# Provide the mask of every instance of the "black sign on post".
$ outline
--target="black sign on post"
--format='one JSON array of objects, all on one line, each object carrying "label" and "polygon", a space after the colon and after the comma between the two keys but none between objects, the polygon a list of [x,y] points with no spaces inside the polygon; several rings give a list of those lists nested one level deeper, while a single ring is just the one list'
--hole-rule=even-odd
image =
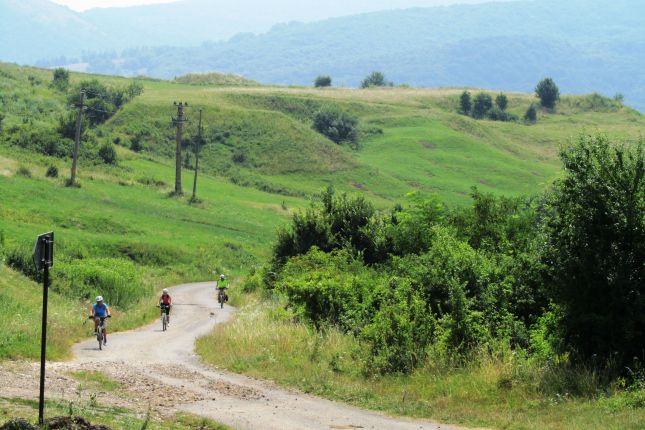
[{"label": "black sign on post", "polygon": [[49,270],[53,265],[53,257],[54,233],[50,232],[38,236],[34,247],[33,260],[37,270],[44,272],[43,281],[43,303],[42,320],[41,343],[40,391],[39,404],[39,424],[44,424],[44,398],[45,376],[46,346],[47,314],[49,275]]}]

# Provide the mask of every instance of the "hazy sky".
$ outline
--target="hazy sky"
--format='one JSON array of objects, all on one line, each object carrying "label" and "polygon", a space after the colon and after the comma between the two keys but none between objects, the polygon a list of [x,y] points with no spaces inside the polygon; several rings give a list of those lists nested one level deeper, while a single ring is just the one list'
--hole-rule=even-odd
[{"label": "hazy sky", "polygon": [[[129,6],[146,4],[165,3],[170,3],[179,0],[52,0],[53,2],[65,5],[77,11],[81,11],[93,8],[102,7]],[[402,5],[406,7],[413,6],[431,6],[444,4],[461,3],[480,3],[492,0],[391,0],[390,4],[393,9]],[[303,0],[304,4],[308,0]]]},{"label": "hazy sky", "polygon": [[65,5],[75,10],[80,11],[98,7],[132,6],[137,5],[159,3],[169,3],[177,0],[52,0],[53,2]]}]

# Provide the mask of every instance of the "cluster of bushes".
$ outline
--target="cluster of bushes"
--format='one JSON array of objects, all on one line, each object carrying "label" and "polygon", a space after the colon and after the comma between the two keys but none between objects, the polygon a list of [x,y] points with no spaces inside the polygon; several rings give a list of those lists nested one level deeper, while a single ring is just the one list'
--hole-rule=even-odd
[{"label": "cluster of bushes", "polygon": [[361,197],[351,198],[326,190],[309,210],[295,214],[291,225],[279,232],[271,268],[264,277],[266,286],[287,296],[289,304],[298,316],[320,328],[330,324],[356,336],[367,351],[362,368],[368,373],[410,372],[424,361],[430,350],[463,358],[474,348],[505,344],[543,359],[611,365],[614,372],[621,373],[645,348],[645,266],[645,155],[642,143],[632,146],[613,146],[604,137],[583,136],[577,144],[561,150],[566,174],[548,193],[531,199],[497,197],[473,190],[473,206],[463,209],[449,209],[435,199],[416,199],[408,209],[397,207],[383,215]]},{"label": "cluster of bushes", "polygon": [[496,96],[494,104],[491,95],[484,92],[479,93],[472,99],[470,92],[464,91],[460,97],[460,105],[459,112],[464,115],[472,116],[473,118],[480,119],[486,118],[498,121],[518,121],[518,116],[507,112],[508,100],[507,96],[502,93]]}]

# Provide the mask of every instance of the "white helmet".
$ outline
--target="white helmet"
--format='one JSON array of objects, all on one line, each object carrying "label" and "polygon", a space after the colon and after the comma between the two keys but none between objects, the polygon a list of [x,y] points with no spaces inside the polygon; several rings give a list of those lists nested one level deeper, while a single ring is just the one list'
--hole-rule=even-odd
[{"label": "white helmet", "polygon": [[96,297],[96,302],[101,302],[103,301],[103,297],[99,295],[99,296]]},{"label": "white helmet", "polygon": [[164,288],[163,291],[164,294],[168,294],[168,292],[169,292],[167,288]]},{"label": "white helmet", "polygon": [[221,274],[220,277],[220,279],[223,279],[221,280],[225,279],[225,275],[223,274]]}]

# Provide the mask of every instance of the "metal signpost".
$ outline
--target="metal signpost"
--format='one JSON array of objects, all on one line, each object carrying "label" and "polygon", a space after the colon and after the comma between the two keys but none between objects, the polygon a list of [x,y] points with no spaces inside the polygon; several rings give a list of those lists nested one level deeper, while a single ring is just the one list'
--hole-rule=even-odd
[{"label": "metal signpost", "polygon": [[40,389],[39,404],[39,423],[41,426],[44,422],[44,399],[45,377],[46,345],[47,314],[49,276],[49,270],[53,265],[53,257],[54,233],[50,232],[38,236],[35,245],[33,255],[33,260],[37,270],[43,272],[43,303],[42,320],[41,343]]}]

